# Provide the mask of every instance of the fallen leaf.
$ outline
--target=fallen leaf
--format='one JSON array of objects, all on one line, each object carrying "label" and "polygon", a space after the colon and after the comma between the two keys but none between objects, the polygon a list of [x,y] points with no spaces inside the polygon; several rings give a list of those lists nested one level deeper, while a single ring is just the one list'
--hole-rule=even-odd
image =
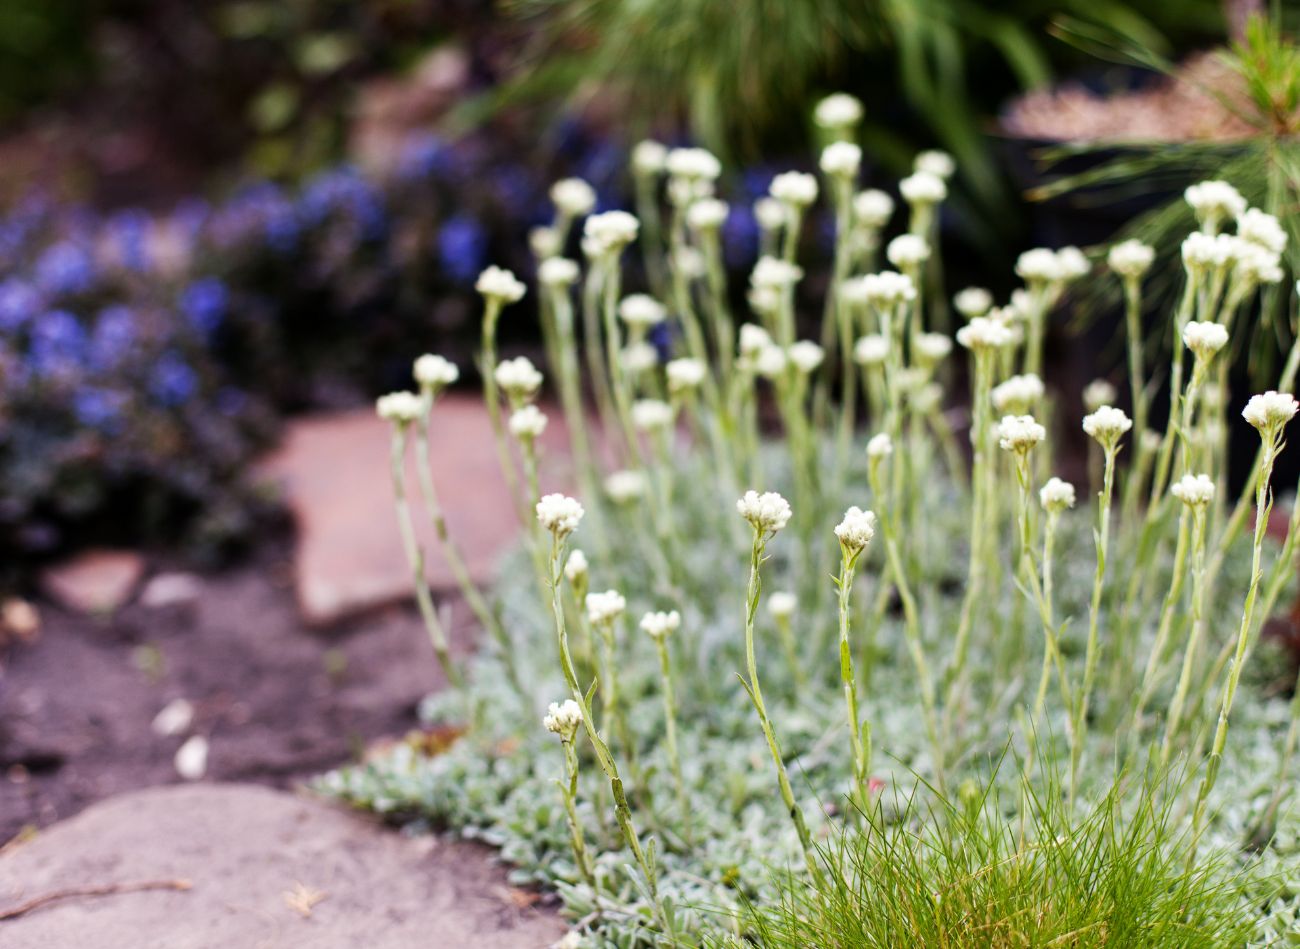
[{"label": "fallen leaf", "polygon": [[289,908],[297,912],[304,918],[310,917],[315,906],[327,898],[327,893],[306,886],[299,881],[295,881],[293,888],[283,894],[284,901]]}]

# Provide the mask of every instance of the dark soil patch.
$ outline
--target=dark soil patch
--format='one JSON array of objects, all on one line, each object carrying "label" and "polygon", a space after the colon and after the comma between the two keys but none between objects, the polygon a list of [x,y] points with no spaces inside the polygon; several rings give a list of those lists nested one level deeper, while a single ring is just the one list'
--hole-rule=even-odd
[{"label": "dark soil patch", "polygon": [[[201,596],[187,605],[153,609],[131,604],[109,620],[77,616],[42,603],[43,627],[36,643],[5,646],[0,675],[0,843],[29,825],[42,826],[67,817],[101,798],[142,787],[180,782],[172,761],[187,736],[202,733],[210,742],[207,778],[289,787],[351,759],[377,737],[398,735],[415,726],[418,700],[443,682],[415,611],[393,607],[326,632],[308,630],[298,617],[286,548],[276,544],[239,567],[204,576]],[[161,708],[180,697],[195,705],[193,725],[181,735],[162,737],[150,725]],[[470,636],[470,613],[457,605],[452,614],[455,646],[464,652]]]}]

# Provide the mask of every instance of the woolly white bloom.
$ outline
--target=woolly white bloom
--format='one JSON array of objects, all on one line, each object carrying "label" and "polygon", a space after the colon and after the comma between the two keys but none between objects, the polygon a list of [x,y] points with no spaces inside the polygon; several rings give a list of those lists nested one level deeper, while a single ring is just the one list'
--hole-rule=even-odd
[{"label": "woolly white bloom", "polygon": [[754,202],[754,215],[760,227],[765,231],[772,232],[784,226],[789,221],[789,213],[787,207],[776,199],[766,195]]},{"label": "woolly white bloom", "polygon": [[930,370],[917,366],[909,366],[898,370],[894,378],[896,386],[900,392],[910,398],[915,392],[922,388],[930,377]]},{"label": "woolly white bloom", "polygon": [[543,382],[543,375],[527,357],[520,357],[504,360],[494,370],[494,381],[510,400],[531,399],[536,395]]},{"label": "woolly white bloom", "polygon": [[419,418],[423,409],[423,400],[413,392],[400,391],[387,394],[380,397],[376,400],[376,410],[379,417],[384,420],[402,425],[408,424]]},{"label": "woolly white bloom", "polygon": [[526,287],[511,271],[495,266],[490,266],[480,273],[474,288],[485,298],[507,304],[519,301],[525,295]]},{"label": "woolly white bloom", "polygon": [[751,275],[751,284],[756,287],[783,290],[793,286],[803,275],[802,268],[785,260],[764,255],[758,260]]},{"label": "woolly white bloom", "polygon": [[1170,490],[1174,497],[1189,507],[1205,507],[1212,501],[1215,493],[1215,484],[1206,474],[1187,474],[1173,484]]},{"label": "woolly white bloom", "polygon": [[570,583],[578,583],[587,577],[589,570],[589,561],[581,549],[576,548],[571,551],[566,561],[564,569],[565,575]]},{"label": "woolly white bloom", "polygon": [[861,553],[874,537],[876,526],[876,517],[870,509],[865,511],[855,506],[848,508],[840,524],[834,528],[834,532],[845,552],[851,555]]},{"label": "woolly white bloom", "polygon": [[791,508],[786,499],[776,492],[767,492],[762,494],[750,489],[737,502],[736,507],[741,516],[751,524],[760,533],[774,533],[784,528],[791,517]]},{"label": "woolly white bloom", "polygon": [[956,170],[956,162],[950,154],[941,150],[934,149],[919,152],[914,160],[914,171],[927,173],[945,180],[951,178]]},{"label": "woolly white bloom", "polygon": [[775,175],[769,187],[769,194],[778,200],[793,207],[801,208],[809,206],[816,200],[818,192],[817,179],[812,175],[794,171],[789,171]]},{"label": "woolly white bloom", "polygon": [[686,216],[688,226],[697,231],[717,231],[726,221],[729,211],[728,205],[722,201],[711,197],[693,202],[689,207]]},{"label": "woolly white bloom", "polygon": [[993,388],[991,395],[992,404],[998,411],[1014,414],[1024,414],[1044,396],[1044,386],[1042,380],[1034,373],[1013,376]]},{"label": "woolly white bloom", "polygon": [[1063,279],[1063,272],[1056,252],[1048,248],[1039,248],[1028,250],[1019,255],[1015,267],[1016,274],[1028,283],[1050,283]]},{"label": "woolly white bloom", "polygon": [[890,307],[902,302],[909,302],[915,299],[916,293],[915,285],[911,277],[895,271],[883,271],[879,273],[867,275],[861,278],[862,292],[868,301],[878,307]]},{"label": "woolly white bloom", "polygon": [[547,416],[534,405],[527,405],[513,412],[509,418],[508,425],[510,433],[522,441],[532,441],[541,435],[545,429],[548,421]]},{"label": "woolly white bloom", "polygon": [[669,202],[675,207],[684,209],[689,208],[695,201],[711,199],[715,192],[715,186],[712,181],[695,178],[685,178],[671,177],[668,182],[667,191]]},{"label": "woolly white bloom", "polygon": [[1211,180],[1190,185],[1183,193],[1187,203],[1191,206],[1199,221],[1203,224],[1209,219],[1235,218],[1246,210],[1246,201],[1234,186],[1224,181]]},{"label": "woolly white bloom", "polygon": [[851,128],[861,121],[863,114],[863,105],[859,99],[847,93],[834,93],[824,98],[815,106],[813,115],[814,121],[819,127],[830,130],[843,130]]},{"label": "woolly white bloom", "polygon": [[801,373],[808,374],[816,370],[822,363],[825,357],[825,351],[819,344],[805,339],[794,343],[790,346],[787,353],[789,360]]},{"label": "woolly white bloom", "polygon": [[578,264],[574,261],[566,258],[553,256],[543,260],[538,267],[538,280],[543,286],[554,288],[570,286],[578,279],[580,273]]},{"label": "woolly white bloom", "polygon": [[861,337],[856,341],[853,353],[854,359],[859,365],[868,366],[882,364],[888,356],[890,345],[888,337],[880,334],[869,334]]},{"label": "woolly white bloom", "polygon": [[839,300],[848,306],[862,306],[870,302],[867,284],[864,277],[854,277],[843,280],[839,287]]},{"label": "woolly white bloom", "polygon": [[1004,321],[1027,320],[1033,316],[1039,306],[1034,297],[1026,288],[1018,288],[1011,293],[1008,304],[1002,311]]},{"label": "woolly white bloom", "polygon": [[1204,359],[1211,357],[1225,346],[1229,338],[1227,328],[1220,324],[1208,321],[1190,321],[1184,328],[1182,336],[1184,344],[1199,358]]},{"label": "woolly white bloom", "polygon": [[703,148],[674,148],[667,153],[666,166],[669,173],[675,177],[703,179],[711,181],[717,179],[721,172],[721,162],[712,154]]},{"label": "woolly white bloom", "polygon": [[1027,452],[1046,438],[1046,429],[1030,415],[1008,415],[1003,417],[998,426],[997,433],[1000,447],[1004,450],[1020,453]]},{"label": "woolly white bloom", "polygon": [[873,436],[868,442],[866,448],[866,453],[869,459],[881,459],[892,454],[893,450],[892,440],[888,433],[882,432]]},{"label": "woolly white bloom", "polygon": [[1280,255],[1263,246],[1246,240],[1241,240],[1235,260],[1236,273],[1246,282],[1252,284],[1275,284],[1280,282],[1284,275]]},{"label": "woolly white bloom", "polygon": [[1139,444],[1140,450],[1148,454],[1153,455],[1158,451],[1163,441],[1163,437],[1161,433],[1152,429],[1148,428],[1139,435]]},{"label": "woolly white bloom", "polygon": [[939,203],[947,197],[947,189],[943,179],[937,175],[924,171],[918,171],[899,182],[899,190],[904,199],[912,204],[934,205]]},{"label": "woolly white bloom", "polygon": [[931,381],[915,387],[911,392],[909,402],[913,411],[926,416],[940,407],[943,399],[943,387],[937,382]]},{"label": "woolly white bloom", "polygon": [[1113,448],[1120,438],[1132,428],[1132,422],[1123,410],[1106,404],[1084,417],[1082,426],[1086,434],[1093,438],[1108,450]]},{"label": "woolly white bloom", "polygon": [[645,329],[663,322],[667,315],[665,307],[652,297],[645,294],[635,294],[625,297],[618,305],[618,315],[630,327]]},{"label": "woolly white bloom", "polygon": [[767,608],[770,615],[777,619],[783,620],[788,619],[796,612],[798,605],[798,599],[795,593],[788,591],[775,591],[767,598]]},{"label": "woolly white bloom", "polygon": [[1014,338],[1012,332],[1003,324],[987,317],[974,317],[968,324],[957,331],[956,338],[959,344],[972,351],[998,349],[1011,345]]},{"label": "woolly white bloom", "polygon": [[638,375],[654,368],[658,363],[658,352],[654,346],[647,342],[641,341],[630,344],[623,349],[621,356],[623,366],[631,375]]},{"label": "woolly white bloom", "polygon": [[706,273],[706,262],[703,254],[695,247],[688,245],[682,245],[677,248],[672,257],[673,267],[687,280],[698,279]]},{"label": "woolly white bloom", "polygon": [[624,211],[615,210],[589,216],[584,223],[584,248],[595,256],[619,251],[636,239],[639,229],[639,222],[634,216]]},{"label": "woolly white bloom", "polygon": [[549,703],[548,713],[543,719],[543,725],[549,731],[570,740],[583,722],[583,715],[580,707],[576,701],[569,699],[561,703]]},{"label": "woolly white bloom", "polygon": [[1280,254],[1285,250],[1288,240],[1288,235],[1277,217],[1255,208],[1249,208],[1238,218],[1237,234],[1248,242],[1261,246],[1275,254]]},{"label": "woolly white bloom", "polygon": [[590,593],[586,596],[585,604],[587,616],[590,622],[596,625],[603,625],[614,622],[626,609],[626,601],[623,595],[616,590],[611,589],[602,593],[598,592]]},{"label": "woolly white bloom", "polygon": [[1133,278],[1140,277],[1148,271],[1154,260],[1155,251],[1153,247],[1135,239],[1129,239],[1112,246],[1108,253],[1107,262],[1111,270],[1123,277]]},{"label": "woolly white bloom", "polygon": [[894,201],[887,193],[878,189],[866,189],[855,195],[853,203],[854,216],[860,225],[875,230],[882,228],[887,224],[894,211]]},{"label": "woolly white bloom", "polygon": [[1198,231],[1191,234],[1186,238],[1181,246],[1182,257],[1187,270],[1197,272],[1210,268],[1222,266],[1227,262],[1232,243],[1217,239],[1228,235],[1212,236]]},{"label": "woolly white bloom", "polygon": [[1057,477],[1051,477],[1040,490],[1039,494],[1041,507],[1048,512],[1059,513],[1068,508],[1074,508],[1076,501],[1076,493],[1073,485]]},{"label": "woolly white bloom", "polygon": [[531,229],[528,234],[529,246],[534,257],[539,260],[544,260],[559,255],[563,250],[560,235],[554,228],[546,226],[539,226]]},{"label": "woolly white bloom", "polygon": [[741,356],[752,356],[773,345],[772,337],[763,327],[752,323],[741,324],[739,331],[738,348]]},{"label": "woolly white bloom", "polygon": [[954,306],[960,314],[968,319],[984,316],[992,307],[993,299],[988,290],[978,287],[968,287],[957,293],[953,299]]},{"label": "woolly white bloom", "polygon": [[951,353],[952,341],[948,336],[940,333],[926,332],[917,335],[914,341],[914,355],[918,362],[931,366],[943,360]]},{"label": "woolly white bloom", "polygon": [[670,426],[673,421],[673,410],[669,404],[657,399],[640,399],[633,403],[631,410],[632,423],[637,430],[645,432],[662,430]]},{"label": "woolly white bloom", "polygon": [[1252,396],[1243,410],[1242,417],[1262,433],[1272,432],[1289,422],[1295,416],[1300,405],[1291,394],[1270,390],[1264,393]]},{"label": "woolly white bloom", "polygon": [[904,234],[891,240],[886,249],[886,257],[894,266],[904,269],[916,267],[925,262],[930,257],[930,247],[924,238],[918,235]]},{"label": "woolly white bloom", "polygon": [[1086,255],[1078,248],[1070,244],[1056,251],[1058,270],[1060,274],[1060,279],[1068,281],[1078,279],[1087,275],[1091,270],[1091,264]]},{"label": "woolly white bloom", "polygon": [[669,392],[676,393],[691,391],[699,387],[705,379],[707,374],[707,367],[701,360],[690,358],[678,358],[666,363],[666,375]]},{"label": "woolly white bloom", "polygon": [[545,528],[562,540],[576,530],[585,512],[581,504],[575,499],[562,494],[554,493],[542,497],[537,503],[535,508],[538,521]]},{"label": "woolly white bloom", "polygon": [[820,168],[826,175],[852,178],[856,176],[861,165],[862,151],[860,147],[848,142],[837,142],[829,145],[824,149],[820,157]]},{"label": "woolly white bloom", "polygon": [[648,487],[647,479],[643,472],[636,470],[622,470],[611,473],[605,480],[604,487],[611,500],[618,504],[625,504],[642,497],[646,494]]},{"label": "woolly white bloom", "polygon": [[784,374],[788,366],[788,359],[786,351],[779,346],[771,345],[759,351],[754,360],[754,368],[757,373],[767,379],[775,379]]},{"label": "woolly white bloom", "polygon": [[652,140],[643,140],[634,147],[631,158],[633,168],[636,173],[648,176],[657,175],[664,170],[669,150],[659,142]]},{"label": "woolly white bloom", "polygon": [[561,213],[570,217],[579,217],[587,214],[595,207],[596,193],[589,183],[579,178],[566,178],[554,183],[549,192],[551,200]]},{"label": "woolly white bloom", "polygon": [[424,354],[416,359],[413,366],[413,376],[422,388],[427,388],[436,392],[456,382],[459,377],[459,369],[455,364],[440,355],[432,354]]},{"label": "woolly white bloom", "polygon": [[1104,379],[1095,379],[1084,388],[1082,395],[1082,400],[1085,407],[1090,413],[1104,406],[1112,404],[1118,397],[1117,389],[1113,384]]},{"label": "woolly white bloom", "polygon": [[666,612],[646,612],[640,620],[640,628],[654,639],[662,639],[680,628],[681,618],[678,611],[674,610]]}]

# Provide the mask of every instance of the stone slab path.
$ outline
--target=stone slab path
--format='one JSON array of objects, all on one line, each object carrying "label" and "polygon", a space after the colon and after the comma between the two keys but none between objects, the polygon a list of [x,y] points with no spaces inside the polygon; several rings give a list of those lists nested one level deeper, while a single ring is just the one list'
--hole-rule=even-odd
[{"label": "stone slab path", "polygon": [[146,881],[188,880],[188,891],[158,889],[61,900],[0,924],[0,945],[13,949],[93,946],[97,949],[355,949],[427,949],[461,947],[512,949],[549,946],[565,932],[556,913],[536,905],[537,894],[514,889],[484,847],[434,838],[409,838],[324,802],[252,785],[216,784],[154,788],[110,798],[0,854],[0,913],[34,897],[60,890]]}]

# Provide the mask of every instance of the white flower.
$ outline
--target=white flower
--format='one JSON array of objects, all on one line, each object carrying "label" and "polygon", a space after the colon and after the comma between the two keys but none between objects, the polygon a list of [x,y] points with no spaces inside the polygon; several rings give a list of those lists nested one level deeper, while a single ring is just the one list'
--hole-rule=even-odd
[{"label": "white flower", "polygon": [[1217,239],[1228,235],[1213,236],[1197,231],[1189,235],[1181,246],[1182,257],[1186,268],[1193,273],[1209,268],[1222,266],[1226,263],[1232,248],[1231,242]]},{"label": "white flower", "polygon": [[644,294],[634,294],[626,297],[618,304],[618,315],[628,326],[646,330],[664,321],[667,315],[665,307],[651,296]]},{"label": "white flower", "polygon": [[184,742],[174,755],[173,764],[178,775],[184,780],[195,781],[202,779],[206,773],[209,753],[209,743],[207,738],[201,735],[193,735]]},{"label": "white flower", "polygon": [[784,374],[788,365],[788,359],[786,351],[777,345],[770,345],[759,351],[754,361],[754,368],[757,373],[767,379],[775,379]]},{"label": "white flower", "polygon": [[680,393],[694,390],[702,384],[707,374],[707,368],[702,361],[692,358],[678,358],[668,362],[666,366],[666,375],[669,393]]},{"label": "white flower", "polygon": [[805,375],[813,372],[823,363],[825,356],[825,351],[819,344],[806,340],[794,342],[788,349],[787,354],[790,362],[798,370]]},{"label": "white flower", "polygon": [[1225,181],[1211,180],[1191,185],[1184,191],[1184,197],[1202,224],[1209,218],[1235,218],[1247,209],[1245,200],[1235,187]]},{"label": "white flower", "polygon": [[677,248],[672,257],[672,265],[686,280],[692,280],[703,276],[706,271],[706,262],[704,256],[697,248],[687,245],[682,245]]},{"label": "white flower", "polygon": [[1132,428],[1132,422],[1123,410],[1106,404],[1084,417],[1082,426],[1086,434],[1093,438],[1107,450],[1113,449],[1121,437]]},{"label": "white flower", "polygon": [[1076,246],[1068,245],[1056,251],[1058,271],[1062,280],[1075,280],[1085,276],[1091,271],[1091,264],[1085,254]]},{"label": "white flower", "polygon": [[953,300],[954,306],[960,314],[969,319],[985,316],[991,308],[993,303],[992,296],[987,289],[976,287],[968,287],[957,293]]},{"label": "white flower", "polygon": [[1134,278],[1139,277],[1146,273],[1154,262],[1155,248],[1136,239],[1129,239],[1114,245],[1109,250],[1107,259],[1110,269],[1122,277]]},{"label": "white flower", "polygon": [[643,140],[634,147],[632,153],[632,165],[635,172],[645,176],[657,175],[664,170],[668,153],[667,148],[659,142],[651,140]]},{"label": "white flower", "polygon": [[1026,251],[1019,255],[1015,268],[1016,274],[1028,283],[1050,283],[1063,279],[1062,269],[1056,252],[1048,248],[1039,247]]},{"label": "white flower", "polygon": [[892,439],[888,433],[882,432],[873,436],[868,442],[866,448],[866,453],[869,459],[881,459],[892,454],[893,450]]},{"label": "white flower", "polygon": [[557,288],[572,285],[579,277],[579,265],[574,261],[566,258],[552,256],[542,261],[538,267],[538,281],[546,287]]},{"label": "white flower", "polygon": [[638,375],[654,368],[658,363],[658,352],[654,346],[647,342],[642,341],[629,344],[624,348],[621,355],[622,363],[627,372],[633,375]]},{"label": "white flower", "polygon": [[860,278],[862,294],[870,303],[881,308],[893,306],[899,303],[913,301],[916,296],[915,284],[910,276],[894,271],[883,271],[875,274],[870,274]]},{"label": "white flower", "polygon": [[1084,388],[1082,395],[1082,400],[1085,407],[1089,412],[1095,411],[1103,406],[1110,405],[1119,397],[1115,386],[1105,379],[1095,379]]},{"label": "white flower", "polygon": [[1075,488],[1072,484],[1057,477],[1051,477],[1040,490],[1039,494],[1041,506],[1048,512],[1059,513],[1065,509],[1074,507],[1076,500]]},{"label": "white flower", "polygon": [[579,178],[567,178],[554,183],[549,192],[551,200],[561,213],[569,217],[579,217],[587,214],[595,207],[596,193],[589,183]]},{"label": "white flower", "polygon": [[666,166],[669,173],[675,177],[691,179],[702,179],[710,181],[717,179],[721,172],[721,164],[713,154],[702,148],[674,148],[667,153]]},{"label": "white flower", "polygon": [[751,275],[751,282],[754,287],[783,290],[793,286],[803,275],[802,268],[785,260],[764,255],[758,260]]},{"label": "white flower", "polygon": [[390,393],[380,397],[376,401],[376,410],[379,417],[384,420],[402,425],[408,424],[419,418],[423,409],[423,401],[416,393],[402,391]]},{"label": "white flower", "polygon": [[897,371],[894,378],[896,386],[901,393],[910,397],[925,385],[930,376],[930,370],[916,366],[908,366]]},{"label": "white flower", "polygon": [[1205,507],[1213,500],[1215,489],[1214,482],[1205,474],[1186,474],[1170,487],[1171,493],[1179,500],[1189,507]]},{"label": "white flower", "polygon": [[511,401],[531,399],[536,395],[543,382],[543,375],[526,356],[503,360],[494,370],[494,378],[497,385]]},{"label": "white flower", "polygon": [[1235,265],[1236,273],[1249,284],[1275,284],[1280,282],[1284,276],[1280,255],[1259,244],[1242,240],[1238,249]]},{"label": "white flower", "polygon": [[713,182],[705,179],[672,177],[668,182],[667,193],[669,201],[675,208],[689,208],[695,201],[711,199],[716,191]]},{"label": "white flower", "polygon": [[673,421],[673,410],[669,404],[657,399],[640,399],[633,403],[631,410],[631,416],[634,427],[638,430],[643,432],[660,430],[669,427]]},{"label": "white flower", "polygon": [[890,241],[886,249],[886,257],[893,265],[902,269],[917,267],[928,259],[930,255],[930,247],[924,238],[917,235],[903,234]]},{"label": "white flower", "polygon": [[679,611],[673,610],[666,612],[648,612],[644,614],[639,623],[640,628],[654,639],[659,640],[680,629],[681,619]]},{"label": "white flower", "polygon": [[776,199],[765,195],[754,202],[754,215],[759,225],[764,231],[771,232],[783,227],[789,221],[789,215],[787,207]]},{"label": "white flower", "polygon": [[820,168],[826,175],[848,178],[856,177],[860,167],[862,156],[862,151],[860,147],[848,142],[837,142],[829,145],[824,149],[820,157]]},{"label": "white flower", "polygon": [[571,551],[566,561],[564,569],[565,575],[571,584],[578,584],[587,577],[589,570],[589,563],[584,552],[580,549],[576,548]]},{"label": "white flower", "polygon": [[528,234],[529,246],[534,257],[539,260],[544,260],[559,255],[563,250],[560,235],[554,228],[546,226],[538,226],[531,229]]},{"label": "white flower", "polygon": [[586,596],[585,604],[587,616],[590,622],[596,625],[603,625],[614,622],[626,609],[626,601],[623,595],[616,590],[611,589],[602,593],[598,592],[590,593]]},{"label": "white flower", "polygon": [[584,223],[584,249],[594,256],[620,251],[637,238],[640,223],[634,216],[624,211],[615,210],[589,216]]},{"label": "white flower", "polygon": [[878,189],[868,189],[860,192],[855,196],[853,204],[854,216],[860,225],[875,230],[882,228],[887,224],[894,211],[894,201],[887,193]]},{"label": "white flower", "polygon": [[527,405],[513,412],[508,420],[508,427],[511,434],[522,441],[532,441],[541,435],[545,429],[548,421],[547,416],[534,405]]},{"label": "white flower", "polygon": [[890,345],[888,337],[880,334],[869,334],[861,337],[856,341],[853,353],[854,359],[859,365],[868,366],[882,364],[888,356]]},{"label": "white flower", "polygon": [[1237,224],[1237,232],[1240,237],[1251,243],[1262,247],[1276,254],[1281,254],[1287,246],[1288,236],[1277,217],[1255,208],[1250,208],[1240,215]]},{"label": "white flower", "polygon": [[774,533],[785,527],[791,516],[791,508],[786,499],[776,492],[767,492],[760,495],[755,490],[749,490],[736,504],[738,512],[760,533]]},{"label": "white flower", "polygon": [[817,180],[813,175],[794,171],[789,171],[775,175],[769,187],[769,195],[792,207],[801,208],[809,206],[816,200],[818,192]]},{"label": "white flower", "polygon": [[1206,359],[1213,356],[1227,344],[1229,338],[1227,328],[1223,325],[1208,321],[1190,321],[1184,328],[1182,336],[1184,344],[1200,359]]},{"label": "white flower", "polygon": [[697,231],[716,231],[725,223],[729,210],[728,206],[725,202],[712,198],[706,198],[695,202],[689,206],[686,216],[689,227]]},{"label": "white flower", "polygon": [[456,382],[459,377],[459,369],[455,364],[440,355],[424,354],[416,359],[413,366],[413,376],[420,386],[436,392]]},{"label": "white flower", "polygon": [[643,472],[636,470],[622,470],[611,473],[605,480],[604,487],[606,492],[615,504],[625,504],[640,498],[645,495],[648,486],[646,477]]},{"label": "white flower", "polygon": [[1044,385],[1040,378],[1034,373],[1013,376],[993,388],[991,395],[992,405],[1001,412],[1024,414],[1044,396]]},{"label": "white flower", "polygon": [[1270,390],[1262,394],[1252,395],[1242,413],[1243,418],[1262,433],[1274,432],[1293,418],[1300,406],[1291,394]]},{"label": "white flower", "polygon": [[536,504],[536,513],[538,521],[545,528],[562,540],[576,530],[585,512],[581,504],[574,498],[556,493],[543,496]]},{"label": "white flower", "polygon": [[511,271],[495,266],[490,266],[479,275],[475,285],[476,290],[488,300],[506,304],[517,302],[525,295],[526,287]]},{"label": "white flower", "polygon": [[845,552],[851,555],[861,553],[874,537],[876,526],[876,517],[872,511],[853,506],[848,508],[840,524],[835,527],[834,532]]},{"label": "white flower", "polygon": [[751,323],[741,324],[739,331],[738,348],[741,356],[752,356],[773,344],[770,334],[761,326]]},{"label": "white flower", "polygon": [[787,620],[796,612],[798,604],[798,599],[795,593],[787,591],[775,591],[768,597],[767,608],[770,615],[779,620]]},{"label": "white flower", "polygon": [[940,407],[943,397],[943,388],[939,383],[932,381],[915,387],[912,391],[909,398],[912,410],[923,415],[927,415]]},{"label": "white flower", "polygon": [[904,199],[912,204],[932,205],[940,203],[947,197],[947,189],[943,179],[937,175],[924,171],[918,171],[899,182],[899,190]]},{"label": "white flower", "polygon": [[976,351],[999,349],[1012,344],[1014,338],[1011,330],[1001,323],[986,317],[974,317],[968,324],[957,331],[956,338],[958,343],[969,350]]},{"label": "white flower", "polygon": [[861,121],[863,114],[863,106],[859,99],[847,93],[834,93],[822,99],[815,107],[813,115],[814,121],[819,127],[830,130],[845,130],[851,128]]},{"label": "white flower", "polygon": [[919,363],[931,366],[943,360],[951,353],[952,341],[949,337],[941,333],[925,332],[917,335],[914,341],[915,357]]},{"label": "white flower", "polygon": [[1004,450],[1020,453],[1025,453],[1044,440],[1046,436],[1046,429],[1030,415],[1008,415],[1003,417],[998,426],[997,433],[1000,447]]},{"label": "white flower", "polygon": [[570,740],[584,721],[580,705],[570,698],[561,703],[549,703],[548,713],[543,719],[543,725],[549,731]]},{"label": "white flower", "polygon": [[928,150],[918,153],[914,160],[913,169],[918,172],[924,172],[945,180],[951,178],[956,170],[956,165],[952,156],[947,152],[940,150]]}]

